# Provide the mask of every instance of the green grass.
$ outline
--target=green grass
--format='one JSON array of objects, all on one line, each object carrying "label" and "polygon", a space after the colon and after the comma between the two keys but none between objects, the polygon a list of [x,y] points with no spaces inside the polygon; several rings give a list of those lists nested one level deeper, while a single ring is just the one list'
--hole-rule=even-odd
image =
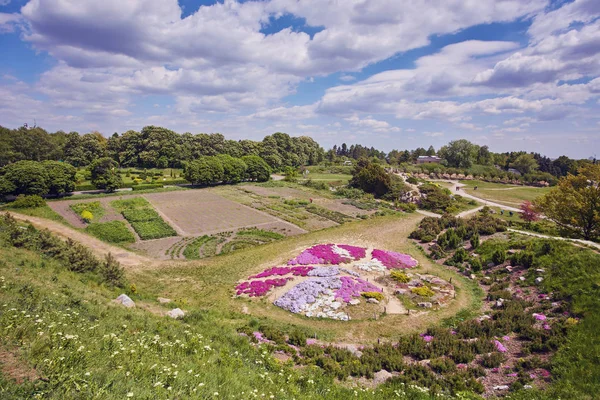
[{"label": "green grass", "polygon": [[216,240],[215,238],[207,235],[205,235],[195,239],[187,245],[183,251],[183,254],[186,259],[198,259],[202,257],[199,252],[201,247],[206,243],[211,240]]},{"label": "green grass", "polygon": [[267,240],[277,240],[285,238],[285,235],[280,234],[275,232],[267,231],[261,229],[253,228],[245,228],[247,229],[242,229],[236,232],[236,236],[241,236],[239,237],[247,236],[251,236],[256,237],[263,238]]},{"label": "green grass", "polygon": [[131,243],[135,242],[135,237],[123,221],[111,221],[103,223],[94,222],[88,225],[85,229],[85,231],[101,240],[111,243]]},{"label": "green grass", "polygon": [[151,208],[151,204],[145,199],[141,197],[132,197],[111,202],[111,206],[120,211],[124,217],[131,225],[142,240],[147,240],[156,239],[173,236],[177,236],[176,231],[167,223],[163,219],[155,210]]},{"label": "green grass", "polygon": [[339,174],[317,173],[310,173],[304,177],[300,177],[300,181],[310,179],[314,181],[323,181],[328,182],[332,181],[337,182],[341,182],[346,185],[353,176],[346,174]]},{"label": "green grass", "polygon": [[119,211],[148,207],[150,206],[150,203],[145,199],[141,197],[133,197],[131,198],[127,198],[114,201],[110,203],[112,207]]},{"label": "green grass", "polygon": [[59,214],[53,210],[48,206],[46,205],[42,207],[28,208],[22,208],[14,209],[9,206],[1,208],[2,210],[14,212],[21,214],[30,216],[34,217],[43,218],[58,222],[70,226],[70,224]]},{"label": "green grass", "polygon": [[104,214],[104,209],[99,201],[95,201],[93,202],[84,202],[72,204],[69,206],[79,217],[85,211],[89,211],[93,216],[92,222],[98,221]]},{"label": "green grass", "polygon": [[177,236],[176,231],[162,219],[154,219],[156,220],[144,221],[130,221],[131,225],[142,240],[147,240],[156,239],[173,236]]},{"label": "green grass", "polygon": [[[506,184],[494,183],[479,181],[460,181],[467,186],[460,188],[470,194],[485,200],[497,202],[508,206],[517,207],[525,200],[531,201],[540,196],[549,192],[550,188],[546,188],[525,186],[519,186]],[[478,190],[474,190],[474,186],[478,186]]]},{"label": "green grass", "polygon": [[123,210],[122,214],[128,221],[133,222],[142,222],[160,219],[159,214],[155,210],[147,208],[142,208],[140,209],[129,209]]}]

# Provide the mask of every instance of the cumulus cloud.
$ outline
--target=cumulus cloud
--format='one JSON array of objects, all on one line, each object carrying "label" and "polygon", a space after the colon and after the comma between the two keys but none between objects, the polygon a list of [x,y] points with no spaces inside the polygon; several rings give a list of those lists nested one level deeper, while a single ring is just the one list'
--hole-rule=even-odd
[{"label": "cumulus cloud", "polygon": [[353,126],[370,130],[376,132],[382,132],[386,133],[391,132],[399,132],[402,130],[398,127],[391,126],[388,122],[380,120],[375,119],[370,116],[362,119],[357,116],[358,115],[354,115],[345,119],[347,121]]}]

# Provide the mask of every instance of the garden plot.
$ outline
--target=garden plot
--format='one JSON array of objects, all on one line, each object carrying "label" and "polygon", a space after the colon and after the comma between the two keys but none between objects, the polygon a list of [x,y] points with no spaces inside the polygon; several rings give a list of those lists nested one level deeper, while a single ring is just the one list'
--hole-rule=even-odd
[{"label": "garden plot", "polygon": [[268,297],[273,304],[292,313],[311,317],[347,321],[351,319],[366,319],[383,313],[392,314],[405,314],[406,310],[398,296],[404,287],[411,288],[413,293],[420,299],[430,300],[422,308],[433,308],[433,304],[440,305],[442,301],[447,302],[453,297],[454,288],[449,283],[436,276],[399,272],[417,267],[417,261],[409,255],[390,251],[339,244],[325,244],[314,246],[303,251],[296,257],[288,261],[287,265],[273,267],[238,283],[234,293],[238,297]]},{"label": "garden plot", "polygon": [[286,229],[289,234],[301,233],[304,231],[291,224],[277,219],[272,216],[227,199],[207,190],[194,190],[185,192],[167,193],[152,193],[144,196],[175,229],[183,236],[195,236],[208,235],[225,231],[230,231],[245,227],[273,228],[277,226],[281,229]]}]

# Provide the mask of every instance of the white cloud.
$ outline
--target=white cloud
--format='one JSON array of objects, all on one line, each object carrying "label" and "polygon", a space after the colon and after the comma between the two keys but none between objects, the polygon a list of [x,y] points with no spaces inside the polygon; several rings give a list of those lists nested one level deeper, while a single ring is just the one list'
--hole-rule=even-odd
[{"label": "white cloud", "polygon": [[352,126],[371,130],[375,132],[399,132],[402,130],[398,127],[391,126],[388,122],[380,120],[374,119],[370,116],[362,119],[355,115],[350,117],[344,119],[352,125]]},{"label": "white cloud", "polygon": [[0,34],[13,32],[17,23],[21,21],[21,16],[16,13],[0,13]]}]

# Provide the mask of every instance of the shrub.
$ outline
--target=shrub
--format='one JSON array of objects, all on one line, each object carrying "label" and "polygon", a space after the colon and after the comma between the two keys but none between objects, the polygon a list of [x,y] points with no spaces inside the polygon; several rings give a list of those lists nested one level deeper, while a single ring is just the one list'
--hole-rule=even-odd
[{"label": "shrub", "polygon": [[457,263],[461,263],[467,260],[469,256],[468,252],[465,249],[461,247],[462,248],[458,248],[452,258],[452,261]]},{"label": "shrub", "polygon": [[480,237],[478,232],[474,233],[470,240],[471,247],[476,250],[479,246],[480,242]]},{"label": "shrub", "polygon": [[124,287],[125,282],[124,271],[121,266],[110,252],[106,257],[104,263],[100,266],[99,272],[103,279],[107,284],[111,286]]},{"label": "shrub", "polygon": [[163,188],[163,184],[145,184],[143,185],[137,186],[133,186],[132,189],[133,191],[144,190],[154,189]]},{"label": "shrub", "polygon": [[91,222],[93,218],[93,214],[89,211],[88,210],[84,210],[81,214],[81,217],[85,223],[89,223]]},{"label": "shrub", "polygon": [[384,297],[383,293],[379,292],[364,292],[360,294],[365,298],[368,299],[375,299],[379,301],[381,301],[385,298]]},{"label": "shrub", "polygon": [[493,352],[487,355],[483,355],[481,362],[482,366],[488,368],[496,368],[501,366],[502,362],[504,362],[506,358],[502,353],[497,352]]},{"label": "shrub", "polygon": [[301,347],[306,345],[307,335],[302,331],[298,329],[294,329],[289,335],[289,343],[293,345]]},{"label": "shrub", "polygon": [[390,274],[391,277],[398,282],[403,283],[408,283],[410,280],[406,273],[400,271],[394,270],[392,270]]},{"label": "shrub", "polygon": [[506,259],[506,255],[505,251],[501,249],[497,249],[492,255],[492,262],[496,265],[498,265],[504,263]]},{"label": "shrub", "polygon": [[33,208],[42,207],[46,205],[45,200],[41,196],[37,195],[19,195],[10,205],[11,208]]},{"label": "shrub", "polygon": [[419,296],[424,297],[430,297],[435,295],[435,292],[428,287],[426,286],[422,286],[420,287],[416,287],[411,289],[411,292]]},{"label": "shrub", "polygon": [[450,372],[454,372],[456,369],[456,364],[452,360],[448,358],[442,357],[443,358],[432,359],[429,364],[432,369],[437,373],[444,374]]},{"label": "shrub", "polygon": [[482,264],[480,259],[475,257],[476,258],[472,258],[470,261],[471,270],[474,272],[478,272],[482,270]]}]

